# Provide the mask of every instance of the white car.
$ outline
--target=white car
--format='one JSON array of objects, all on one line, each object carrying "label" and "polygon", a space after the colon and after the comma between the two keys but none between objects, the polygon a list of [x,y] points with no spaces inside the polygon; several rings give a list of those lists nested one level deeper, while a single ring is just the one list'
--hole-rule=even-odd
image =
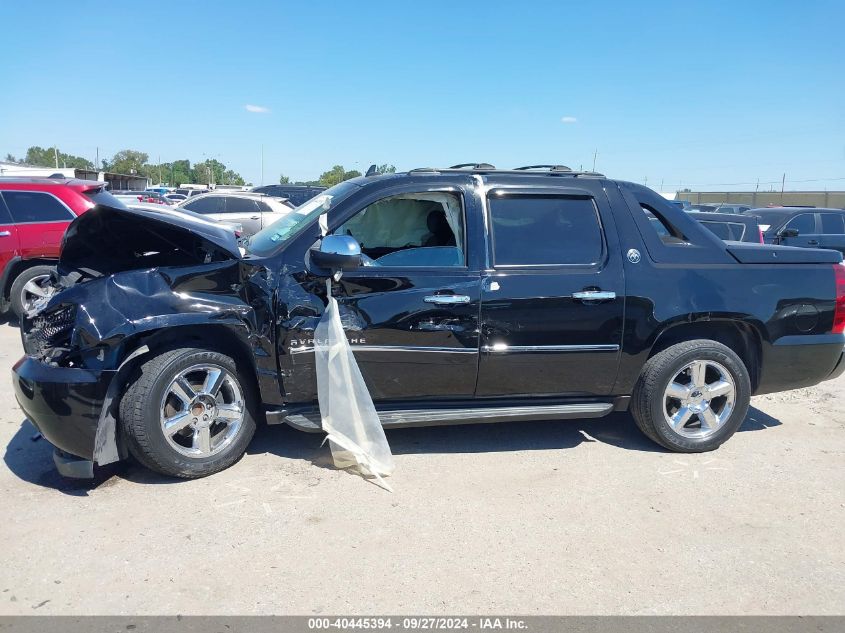
[{"label": "white car", "polygon": [[178,204],[177,208],[194,212],[213,219],[241,223],[245,237],[251,235],[290,213],[294,207],[285,199],[249,192],[223,191],[215,191],[193,197]]}]

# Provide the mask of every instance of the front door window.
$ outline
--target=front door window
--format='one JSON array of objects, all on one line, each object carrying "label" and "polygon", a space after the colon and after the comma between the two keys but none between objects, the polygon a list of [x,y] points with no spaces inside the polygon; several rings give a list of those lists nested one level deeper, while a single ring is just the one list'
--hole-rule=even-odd
[{"label": "front door window", "polygon": [[454,194],[442,192],[402,194],[381,199],[363,209],[335,230],[335,234],[349,235],[355,238],[361,246],[366,267],[461,267],[466,265],[464,242],[464,223],[463,212],[460,198]]}]

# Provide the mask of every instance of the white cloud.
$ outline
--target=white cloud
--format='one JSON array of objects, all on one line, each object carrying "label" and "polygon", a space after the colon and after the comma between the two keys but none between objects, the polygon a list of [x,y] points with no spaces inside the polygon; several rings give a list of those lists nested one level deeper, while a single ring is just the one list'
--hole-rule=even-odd
[{"label": "white cloud", "polygon": [[255,105],[247,104],[243,107],[249,112],[254,113],[269,113],[270,109],[266,107]]},{"label": "white cloud", "polygon": [[572,124],[577,122],[577,118],[572,116],[564,116],[561,118],[561,122],[565,124]]}]

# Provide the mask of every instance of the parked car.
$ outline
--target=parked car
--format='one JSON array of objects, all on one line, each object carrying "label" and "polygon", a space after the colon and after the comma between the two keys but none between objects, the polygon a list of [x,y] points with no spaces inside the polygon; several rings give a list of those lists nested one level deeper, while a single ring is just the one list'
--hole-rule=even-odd
[{"label": "parked car", "polygon": [[[56,448],[56,463],[62,473],[91,476],[94,467],[132,455],[153,470],[180,477],[200,477],[229,467],[242,456],[260,419],[319,433],[313,334],[324,309],[329,278],[356,357],[384,426],[602,417],[628,408],[643,434],[671,451],[692,452],[714,450],[734,433],[746,417],[750,396],[813,385],[845,372],[845,270],[839,252],[721,241],[693,218],[644,186],[580,172],[497,170],[483,166],[471,169],[428,169],[352,179],[331,188],[248,239],[242,255],[231,232],[162,214],[98,207],[76,220],[68,232],[60,262],[58,291],[22,329],[26,355],[14,367],[14,390],[24,413]],[[656,231],[647,213],[658,219],[666,233]]]},{"label": "parked car", "polygon": [[208,193],[211,189],[189,188],[177,188],[174,193],[185,196],[187,198]]},{"label": "parked car", "polygon": [[140,202],[152,203],[170,205],[171,201],[164,197],[161,193],[154,191],[115,190],[111,192],[116,198],[125,204],[129,203]]},{"label": "parked car", "polygon": [[174,193],[170,193],[163,196],[174,204],[182,201],[187,199],[188,196],[182,194]]},{"label": "parked car", "polygon": [[291,212],[292,207],[284,201],[270,196],[252,192],[216,191],[194,197],[180,203],[179,208],[184,209],[219,220],[226,220],[241,223],[245,235],[249,236],[269,225]]},{"label": "parked car", "polygon": [[62,237],[72,220],[92,207],[100,199],[121,207],[104,189],[106,184],[102,182],[54,178],[0,178],[0,292],[0,302],[4,310],[9,309],[20,318],[38,300],[50,292],[46,285],[58,259]]},{"label": "parked car", "polygon": [[711,213],[716,212],[718,205],[716,204],[691,204],[685,209],[688,211],[706,212]]},{"label": "parked car", "polygon": [[749,205],[730,203],[722,203],[717,205],[716,205],[715,213],[735,214],[742,214],[751,209],[752,207]]},{"label": "parked car", "polygon": [[261,193],[272,196],[284,198],[288,199],[293,206],[299,206],[323,192],[327,188],[318,186],[298,185],[281,185],[266,185],[253,188],[252,191],[256,193]]},{"label": "parked car", "polygon": [[757,217],[752,215],[730,214],[720,212],[716,215],[703,212],[689,212],[690,216],[697,220],[722,240],[758,243],[764,243],[763,235]]},{"label": "parked car", "polygon": [[836,250],[845,255],[845,210],[809,207],[776,207],[772,208],[758,208],[747,211],[745,215],[756,216],[759,220],[765,243],[808,248],[819,248]]}]

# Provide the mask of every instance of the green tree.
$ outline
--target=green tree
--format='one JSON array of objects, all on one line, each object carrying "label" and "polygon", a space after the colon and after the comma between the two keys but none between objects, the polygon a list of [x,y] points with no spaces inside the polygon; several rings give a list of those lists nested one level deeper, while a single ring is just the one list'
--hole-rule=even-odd
[{"label": "green tree", "polygon": [[95,169],[92,162],[81,157],[64,153],[53,147],[47,148],[43,148],[39,146],[30,146],[22,162],[33,165],[47,167],[55,167],[57,158],[59,168],[91,169]]},{"label": "green tree", "polygon": [[224,184],[241,185],[241,186],[245,184],[245,182],[241,175],[228,168],[223,174],[223,180]]},{"label": "green tree", "polygon": [[279,184],[290,184],[290,179],[289,177],[284,175],[285,174],[280,174],[279,180]]},{"label": "green tree", "polygon": [[126,149],[118,152],[108,161],[104,160],[104,169],[111,172],[123,174],[135,174],[139,175],[150,176],[150,171],[153,167],[147,165],[148,158],[148,154],[134,150]]},{"label": "green tree", "polygon": [[10,153],[7,153],[5,160],[7,162],[12,162],[10,163],[18,162],[16,158]]},{"label": "green tree", "polygon": [[346,171],[342,165],[334,165],[332,169],[321,174],[318,182],[320,186],[330,187],[349,179],[361,176],[362,175],[359,171],[355,170]]},{"label": "green tree", "polygon": [[383,164],[376,167],[376,173],[380,174],[395,173],[396,169],[394,165],[390,164]]}]

